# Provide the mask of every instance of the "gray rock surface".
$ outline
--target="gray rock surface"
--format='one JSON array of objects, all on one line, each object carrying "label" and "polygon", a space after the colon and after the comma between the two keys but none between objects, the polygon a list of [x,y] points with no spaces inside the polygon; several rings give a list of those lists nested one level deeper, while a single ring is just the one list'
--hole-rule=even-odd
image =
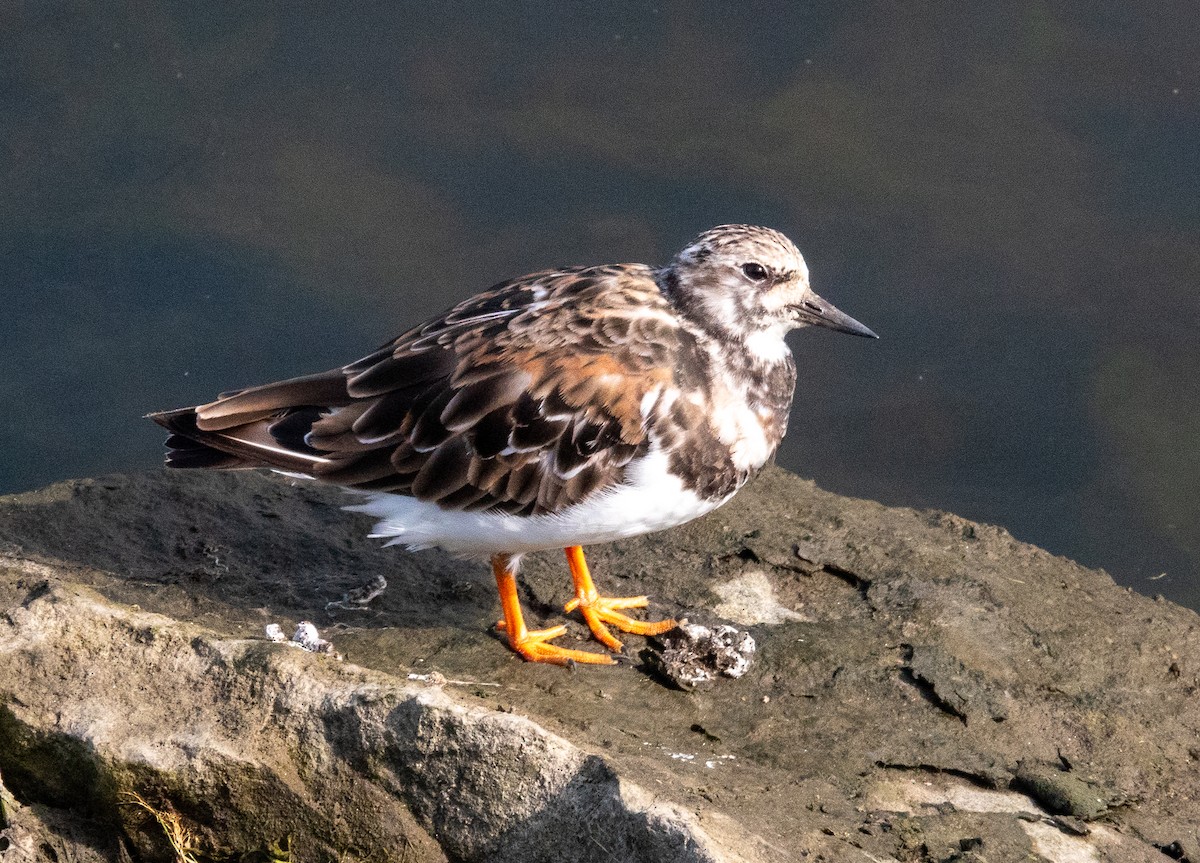
[{"label": "gray rock surface", "polygon": [[[572,671],[520,662],[490,630],[498,609],[486,565],[377,547],[338,491],[256,474],[151,474],[70,482],[0,502],[0,860],[455,860],[1200,861],[1200,618],[1190,611],[1117,588],[1108,577],[1019,542],[1002,530],[943,514],[890,508],[831,495],[792,475],[772,469],[718,513],[672,532],[588,550],[594,576],[610,594],[651,593],[652,613],[748,629],[758,646],[748,673],[687,692],[666,686],[639,664]],[[560,622],[571,584],[560,555],[529,557],[520,580],[534,624]],[[312,620],[345,661],[265,639],[269,622],[291,633],[300,620]],[[389,587],[360,612],[326,605],[383,575]],[[596,650],[576,620],[580,647]],[[624,636],[634,656],[646,641]]]}]

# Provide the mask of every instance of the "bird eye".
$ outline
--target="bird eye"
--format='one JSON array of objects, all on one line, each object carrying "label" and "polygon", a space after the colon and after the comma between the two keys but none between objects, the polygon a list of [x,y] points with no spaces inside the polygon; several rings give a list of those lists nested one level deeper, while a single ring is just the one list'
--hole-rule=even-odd
[{"label": "bird eye", "polygon": [[741,265],[741,269],[746,277],[755,282],[760,282],[766,280],[768,276],[768,272],[764,266],[755,262],[752,262]]}]

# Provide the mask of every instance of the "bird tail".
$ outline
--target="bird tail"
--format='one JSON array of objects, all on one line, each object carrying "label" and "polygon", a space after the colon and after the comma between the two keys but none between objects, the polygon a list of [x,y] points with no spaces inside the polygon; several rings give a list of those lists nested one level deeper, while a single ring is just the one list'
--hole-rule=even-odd
[{"label": "bird tail", "polygon": [[166,441],[167,452],[165,462],[169,468],[196,469],[206,468],[215,469],[239,469],[253,466],[237,455],[228,451],[228,447],[216,447],[205,441],[209,436],[197,428],[196,408],[190,407],[175,410],[152,413],[145,416],[171,432]]},{"label": "bird tail", "polygon": [[349,403],[344,377],[339,370],[223,394],[210,404],[147,414],[148,418],[168,430],[166,465],[172,468],[241,469],[263,467],[309,475],[320,464],[329,460],[305,442],[305,436],[315,422],[331,409]]}]

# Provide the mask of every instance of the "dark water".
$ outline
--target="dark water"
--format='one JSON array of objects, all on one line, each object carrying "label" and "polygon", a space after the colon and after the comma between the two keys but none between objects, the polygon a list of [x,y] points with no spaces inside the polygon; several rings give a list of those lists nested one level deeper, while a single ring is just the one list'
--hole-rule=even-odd
[{"label": "dark water", "polygon": [[1110,572],[1135,588],[1200,606],[1200,11],[1191,3],[1002,4],[970,11],[961,3],[763,4],[691,3],[351,4],[22,3],[0,7],[0,280],[5,320],[0,347],[0,491],[24,490],[66,477],[155,467],[162,439],[143,412],[206,400],[218,390],[329,367],[357,357],[405,326],[504,277],[555,264],[667,260],[694,232],[725,221],[763,222],[786,231],[806,253],[817,290],[882,334],[876,344],[807,330],[794,338],[802,383],[780,462],[834,490],[895,503],[951,509]]}]

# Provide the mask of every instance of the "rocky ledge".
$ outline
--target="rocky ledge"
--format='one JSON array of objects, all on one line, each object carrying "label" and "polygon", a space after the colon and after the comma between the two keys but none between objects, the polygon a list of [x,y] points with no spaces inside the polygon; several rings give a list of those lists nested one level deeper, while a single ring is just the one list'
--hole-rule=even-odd
[{"label": "rocky ledge", "polygon": [[[749,632],[757,646],[747,671],[684,690],[666,684],[646,661],[573,671],[521,662],[491,632],[498,607],[486,565],[377,547],[338,491],[256,474],[151,474],[69,482],[0,502],[0,861],[204,860],[951,861],[1200,861],[1200,618],[1188,610],[1116,587],[1110,578],[962,518],[837,497],[783,471],[771,470],[719,512],[679,530],[589,550],[593,573],[609,593],[651,593],[653,613]],[[560,621],[571,583],[560,555],[531,555],[521,576],[524,603],[535,623]],[[264,637],[270,623],[290,633],[302,619],[316,624],[329,652],[310,652]],[[572,621],[581,648],[598,649]],[[647,642],[625,636],[635,658]]]}]

